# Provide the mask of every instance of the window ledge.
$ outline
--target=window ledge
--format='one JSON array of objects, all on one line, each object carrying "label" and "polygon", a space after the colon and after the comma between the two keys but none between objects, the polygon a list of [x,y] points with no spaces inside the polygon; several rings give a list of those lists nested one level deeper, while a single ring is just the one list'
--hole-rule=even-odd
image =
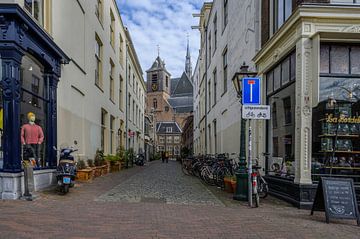
[{"label": "window ledge", "polygon": [[103,94],[104,92],[104,90],[100,87],[102,86],[99,86],[96,82],[95,85]]}]

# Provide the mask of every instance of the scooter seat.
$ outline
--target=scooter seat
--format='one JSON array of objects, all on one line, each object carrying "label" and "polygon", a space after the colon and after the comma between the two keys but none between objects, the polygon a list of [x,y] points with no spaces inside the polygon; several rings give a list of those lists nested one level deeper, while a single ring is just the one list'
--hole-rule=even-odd
[{"label": "scooter seat", "polygon": [[75,162],[73,160],[63,159],[58,162],[60,163],[66,163],[71,164],[75,164]]}]

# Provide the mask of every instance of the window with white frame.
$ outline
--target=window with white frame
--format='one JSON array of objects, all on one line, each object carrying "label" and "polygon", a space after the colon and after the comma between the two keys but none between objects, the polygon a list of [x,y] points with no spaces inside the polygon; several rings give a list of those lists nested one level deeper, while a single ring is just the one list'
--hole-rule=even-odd
[{"label": "window with white frame", "polygon": [[166,127],[166,133],[172,133],[172,127]]}]

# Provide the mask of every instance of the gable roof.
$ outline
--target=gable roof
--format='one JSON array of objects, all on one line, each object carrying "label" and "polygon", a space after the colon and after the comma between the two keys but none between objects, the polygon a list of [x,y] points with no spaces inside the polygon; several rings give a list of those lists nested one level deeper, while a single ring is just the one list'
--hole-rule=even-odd
[{"label": "gable roof", "polygon": [[172,98],[173,97],[182,96],[192,96],[193,94],[193,85],[188,76],[184,71],[182,75],[171,93]]},{"label": "gable roof", "polygon": [[[156,126],[156,133],[163,134],[181,134],[182,132],[182,131],[179,125],[175,122],[158,122]],[[168,133],[166,132],[168,127],[172,128],[172,132],[170,133]]]}]

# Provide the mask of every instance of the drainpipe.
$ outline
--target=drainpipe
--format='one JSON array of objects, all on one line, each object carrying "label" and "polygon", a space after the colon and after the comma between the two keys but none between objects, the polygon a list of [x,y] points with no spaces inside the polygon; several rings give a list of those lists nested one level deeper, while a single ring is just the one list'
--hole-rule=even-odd
[{"label": "drainpipe", "polygon": [[208,62],[208,40],[207,31],[207,27],[205,27],[205,131],[205,154],[208,154],[207,139],[208,126],[207,123],[208,112],[207,101],[208,93],[207,84],[208,86],[207,80]]},{"label": "drainpipe", "polygon": [[128,70],[128,42],[126,39],[126,61],[125,65],[126,71],[126,78],[125,82],[126,88],[126,113],[125,111],[126,119],[126,124],[125,128],[126,134],[126,150],[130,149],[129,148],[128,137],[128,109],[129,111],[128,102]]}]

